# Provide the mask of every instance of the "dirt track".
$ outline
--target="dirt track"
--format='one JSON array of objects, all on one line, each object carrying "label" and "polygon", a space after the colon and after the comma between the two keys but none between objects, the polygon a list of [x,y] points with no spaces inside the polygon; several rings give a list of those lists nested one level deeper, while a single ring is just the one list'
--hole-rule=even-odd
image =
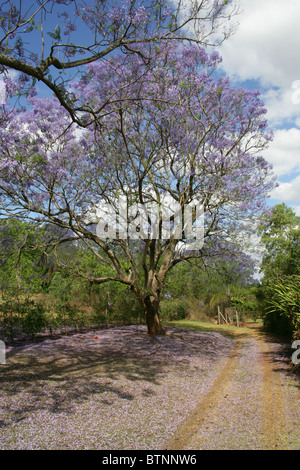
[{"label": "dirt track", "polygon": [[290,350],[285,353],[285,346],[268,337],[263,337],[258,330],[247,328],[230,328],[230,338],[218,332],[176,328],[169,328],[166,336],[152,338],[147,335],[145,327],[135,325],[70,335],[12,347],[7,350],[7,363],[0,367],[0,450],[74,449],[117,450],[123,449],[226,450],[300,449],[300,422],[299,379],[290,372]]},{"label": "dirt track", "polygon": [[[178,429],[166,447],[169,450],[196,449],[242,449],[248,447],[252,435],[253,447],[263,450],[277,450],[300,449],[300,396],[297,383],[287,379],[287,375],[281,373],[281,357],[277,364],[274,360],[274,344],[270,347],[266,338],[254,328],[245,336],[237,332],[237,338],[236,345],[228,362],[209,391]],[[298,417],[293,414],[289,415],[290,407],[298,411]],[[242,441],[247,435],[247,445]]]}]

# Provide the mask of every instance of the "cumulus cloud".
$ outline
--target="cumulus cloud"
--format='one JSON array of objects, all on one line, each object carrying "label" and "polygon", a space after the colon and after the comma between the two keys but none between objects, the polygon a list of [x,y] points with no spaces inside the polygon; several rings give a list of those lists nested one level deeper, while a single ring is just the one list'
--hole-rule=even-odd
[{"label": "cumulus cloud", "polygon": [[262,97],[267,110],[267,118],[270,124],[273,128],[279,126],[285,125],[287,126],[291,123],[300,129],[300,102],[296,101],[297,96],[296,93],[299,94],[300,88],[296,90],[292,88],[293,82],[292,82],[290,87],[272,88],[264,92]]},{"label": "cumulus cloud", "polygon": [[300,129],[294,128],[288,129],[280,129],[275,131],[274,136],[274,140],[271,144],[268,150],[265,151],[265,158],[273,164],[274,172],[278,177],[278,182],[279,186],[272,191],[271,198],[277,203],[285,202],[295,210],[296,214],[300,215]]},{"label": "cumulus cloud", "polygon": [[274,132],[274,140],[264,153],[264,157],[274,165],[274,173],[278,176],[279,186],[272,192],[271,196],[275,203],[285,202],[294,209],[296,213],[300,215],[300,62],[299,58],[300,42],[299,28],[300,8],[300,0],[289,0],[285,3],[280,0],[241,0],[241,8],[242,12],[239,18],[239,26],[236,34],[223,43],[219,50],[223,60],[222,66],[225,73],[233,80],[246,86],[255,86],[261,89],[263,99],[267,109],[267,118]]},{"label": "cumulus cloud", "polygon": [[288,203],[298,201],[300,202],[300,175],[297,176],[297,177],[292,180],[288,182],[279,182],[279,186],[273,191],[272,196],[274,199],[278,199],[281,201]]},{"label": "cumulus cloud", "polygon": [[290,0],[284,3],[280,0],[242,0],[241,5],[242,12],[239,18],[239,27],[236,34],[223,43],[220,51],[224,59],[223,65],[227,73],[242,80],[257,79],[265,86],[290,86],[292,81],[300,79],[300,66],[299,55],[300,41],[299,30],[300,2],[296,0]]},{"label": "cumulus cloud", "polygon": [[233,79],[239,81],[255,80],[263,91],[263,95],[268,111],[268,119],[272,125],[279,125],[283,120],[292,119],[299,124],[300,106],[300,100],[293,100],[296,92],[300,96],[299,91],[292,88],[294,83],[300,80],[300,63],[299,59],[300,41],[299,29],[300,7],[300,0],[290,0],[284,3],[280,0],[241,0],[241,8],[242,12],[239,18],[239,25],[236,34],[223,43],[220,49],[223,60],[222,68]]},{"label": "cumulus cloud", "polygon": [[264,156],[269,162],[273,164],[274,172],[278,177],[282,177],[284,175],[290,175],[294,172],[300,172],[300,129],[294,127],[289,129],[279,129],[274,131],[274,138],[268,149],[265,151]]},{"label": "cumulus cloud", "polygon": [[294,205],[291,206],[294,211],[296,215],[300,217],[300,205],[296,206],[292,206]]}]

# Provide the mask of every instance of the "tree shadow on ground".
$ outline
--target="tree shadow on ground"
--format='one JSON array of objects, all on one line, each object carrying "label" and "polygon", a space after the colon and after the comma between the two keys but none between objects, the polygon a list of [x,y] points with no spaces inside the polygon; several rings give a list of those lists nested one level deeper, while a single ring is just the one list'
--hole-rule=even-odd
[{"label": "tree shadow on ground", "polygon": [[[132,401],[135,397],[132,393],[128,393],[122,385],[123,380],[134,380],[158,385],[160,377],[163,373],[162,365],[148,360],[124,354],[120,357],[108,353],[80,355],[69,348],[63,359],[51,358],[46,359],[36,356],[27,357],[22,363],[14,363],[5,367],[1,379],[1,389],[8,399],[6,403],[2,397],[2,408],[7,411],[18,420],[28,413],[45,410],[55,413],[72,413],[75,406],[79,405],[93,396],[99,401],[103,395],[104,404],[109,404],[109,400],[105,397],[112,394],[123,400]],[[12,407],[10,397],[15,398],[11,401],[17,405]],[[17,397],[19,397],[19,404],[17,404]]]},{"label": "tree shadow on ground", "polygon": [[288,336],[284,336],[269,332],[263,325],[256,329],[256,330],[260,339],[264,341],[268,346],[269,350],[264,352],[263,355],[272,366],[273,372],[278,373],[284,373],[286,377],[290,377],[296,379],[294,386],[300,389],[300,370],[294,367],[292,360],[292,355],[295,350],[291,348],[292,340]]},{"label": "tree shadow on ground", "polygon": [[[72,414],[77,407],[92,398],[106,405],[110,405],[117,399],[131,401],[139,396],[150,397],[155,394],[155,386],[159,386],[160,382],[170,369],[175,368],[179,371],[184,367],[188,367],[189,359],[196,355],[202,355],[212,363],[219,358],[218,348],[208,335],[201,336],[188,331],[185,335],[151,338],[141,329],[119,331],[101,332],[95,340],[94,333],[79,335],[22,347],[13,348],[7,355],[7,363],[1,370],[1,393],[2,411],[5,417],[0,423],[2,427],[24,419],[29,414],[41,411]],[[222,344],[222,356],[230,354],[231,346]],[[127,385],[131,383],[138,385],[138,395],[135,388]],[[205,376],[205,371],[201,373]]]}]

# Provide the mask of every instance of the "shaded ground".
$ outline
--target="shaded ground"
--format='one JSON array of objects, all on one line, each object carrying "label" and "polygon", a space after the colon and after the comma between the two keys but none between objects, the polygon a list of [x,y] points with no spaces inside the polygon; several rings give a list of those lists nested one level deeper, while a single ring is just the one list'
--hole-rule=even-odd
[{"label": "shaded ground", "polygon": [[269,343],[255,335],[248,336],[242,329],[236,339],[224,336],[216,332],[201,332],[170,328],[166,337],[150,338],[143,326],[133,326],[76,334],[34,344],[8,348],[6,365],[0,365],[0,449],[129,449],[274,448],[299,449],[299,381],[290,373],[288,360],[279,344]]}]

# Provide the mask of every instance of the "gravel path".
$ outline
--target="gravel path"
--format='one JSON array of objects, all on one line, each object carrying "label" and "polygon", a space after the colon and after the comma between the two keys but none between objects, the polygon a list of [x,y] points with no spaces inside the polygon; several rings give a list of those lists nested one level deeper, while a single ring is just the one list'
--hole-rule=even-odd
[{"label": "gravel path", "polygon": [[300,405],[299,380],[288,374],[288,360],[284,355],[281,347],[276,343],[268,342],[256,332],[252,332],[249,337],[237,339],[235,348],[226,366],[211,389],[177,430],[166,448],[170,450],[179,449],[218,450],[261,450],[300,449]]},{"label": "gravel path", "polygon": [[279,344],[267,342],[256,334],[244,336],[240,335],[233,339],[211,332],[197,332],[168,328],[168,336],[153,338],[148,336],[143,326],[115,328],[74,335],[8,349],[6,364],[0,366],[0,449],[93,449],[102,450],[217,449],[300,449],[299,414],[299,380],[289,372],[289,364]]}]

